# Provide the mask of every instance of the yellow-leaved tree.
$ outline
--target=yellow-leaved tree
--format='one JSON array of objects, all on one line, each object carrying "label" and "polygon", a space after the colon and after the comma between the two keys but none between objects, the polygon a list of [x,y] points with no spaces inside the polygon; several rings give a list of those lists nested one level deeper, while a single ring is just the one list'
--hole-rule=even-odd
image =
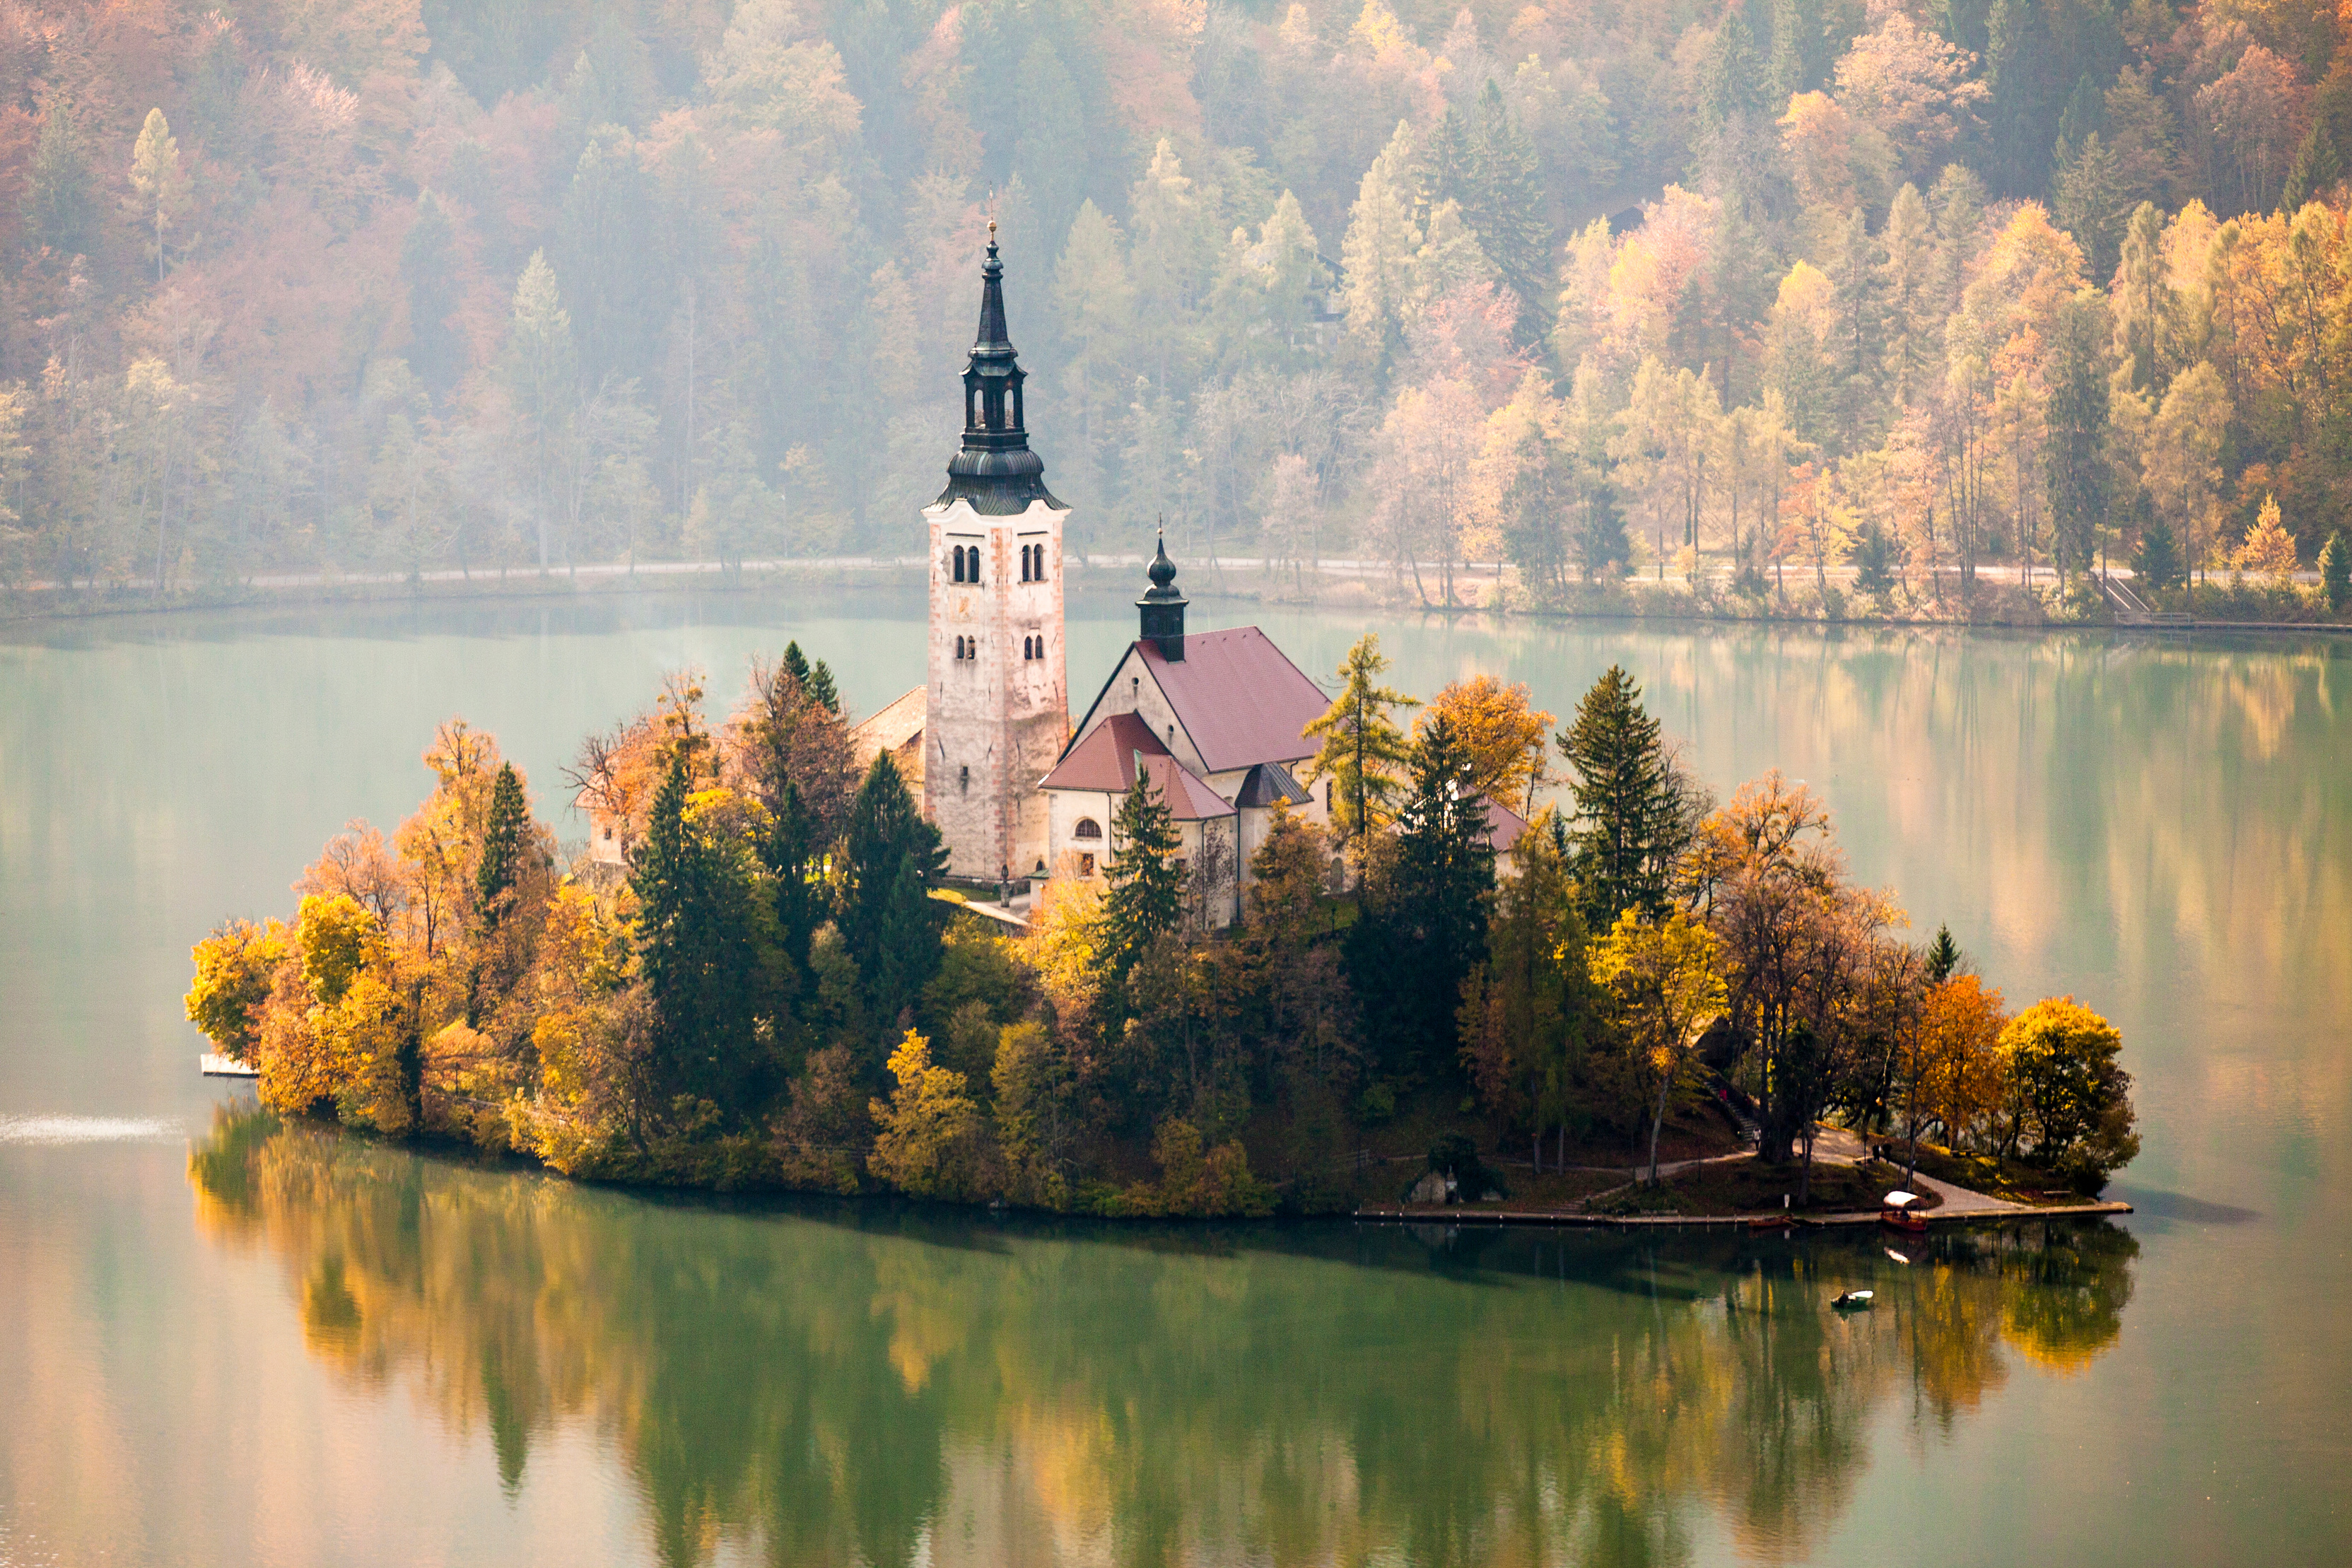
[{"label": "yellow-leaved tree", "polygon": [[1491,675],[1483,673],[1445,686],[1417,721],[1417,730],[1441,715],[1449,721],[1470,760],[1473,788],[1489,799],[1528,814],[1532,812],[1534,791],[1543,779],[1547,736],[1555,716],[1534,707],[1525,683],[1504,684]]},{"label": "yellow-leaved tree", "polygon": [[2294,538],[2284,527],[2281,512],[2274,495],[2267,495],[2256,519],[2237,554],[2237,564],[2244,572],[2265,576],[2281,584],[2289,582],[2299,564]]},{"label": "yellow-leaved tree", "polygon": [[165,232],[188,204],[188,184],[176,142],[160,108],[152,108],[134,145],[130,178],[137,216],[143,224],[152,224],[158,282],[163,281],[165,258]]},{"label": "yellow-leaved tree", "polygon": [[963,1200],[977,1194],[983,1154],[983,1123],[963,1075],[932,1062],[928,1039],[910,1028],[887,1064],[898,1085],[888,1101],[872,1100],[868,1111],[878,1130],[868,1164],[874,1173],[912,1196]]},{"label": "yellow-leaved tree", "polygon": [[1676,910],[1663,921],[1653,922],[1629,908],[1591,953],[1591,977],[1610,993],[1633,1082],[1640,1088],[1650,1109],[1648,1182],[1654,1185],[1658,1178],[1657,1147],[1673,1089],[1688,1077],[1701,1034],[1728,1005],[1721,947],[1714,933]]},{"label": "yellow-leaved tree", "polygon": [[292,938],[282,922],[271,919],[265,926],[232,919],[191,950],[197,973],[184,1002],[186,1016],[226,1055],[241,1061],[250,1060],[258,1038],[260,1009],[268,998],[278,968],[292,954]]},{"label": "yellow-leaved tree", "polygon": [[1948,1145],[1957,1148],[1969,1141],[2000,1106],[2005,1088],[2005,1063],[1998,1044],[2007,1019],[2000,991],[1985,986],[1978,976],[1963,973],[1928,988],[1922,1000],[1916,1068],[1914,1111],[1918,1125],[1939,1124]]}]

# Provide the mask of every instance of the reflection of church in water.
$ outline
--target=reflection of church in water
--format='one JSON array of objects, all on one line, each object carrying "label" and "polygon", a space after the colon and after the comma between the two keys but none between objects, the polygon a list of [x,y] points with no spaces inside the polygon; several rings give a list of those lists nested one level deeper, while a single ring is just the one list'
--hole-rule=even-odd
[{"label": "reflection of church in water", "polygon": [[1186,865],[1213,883],[1204,901],[1220,921],[1237,910],[1249,863],[1281,802],[1317,824],[1328,820],[1328,794],[1309,795],[1293,771],[1317,750],[1302,731],[1328,708],[1328,698],[1257,627],[1188,630],[1185,599],[1163,547],[1150,564],[1137,634],[1073,729],[1064,659],[1063,540],[1068,511],[1045,487],[1043,461],[1028,446],[1021,369],[1006,331],[1001,263],[992,237],[984,267],[978,334],[963,374],[965,428],[940,498],[926,509],[929,566],[929,679],[857,727],[861,757],[889,749],[945,838],[952,876],[983,881],[1058,876],[1100,877],[1118,847],[1109,836],[1121,796],[1147,773],[1177,822]]}]

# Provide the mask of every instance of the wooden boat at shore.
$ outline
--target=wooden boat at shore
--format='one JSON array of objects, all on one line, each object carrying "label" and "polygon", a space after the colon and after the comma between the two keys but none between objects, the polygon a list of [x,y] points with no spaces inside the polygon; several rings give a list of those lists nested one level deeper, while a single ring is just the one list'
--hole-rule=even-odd
[{"label": "wooden boat at shore", "polygon": [[1919,1195],[1905,1191],[1897,1190],[1887,1193],[1883,1200],[1879,1217],[1882,1225],[1908,1233],[1924,1233],[1927,1227],[1927,1219]]},{"label": "wooden boat at shore", "polygon": [[1769,1232],[1793,1229],[1797,1223],[1795,1215],[1785,1213],[1755,1215],[1748,1220],[1748,1229],[1757,1232]]}]

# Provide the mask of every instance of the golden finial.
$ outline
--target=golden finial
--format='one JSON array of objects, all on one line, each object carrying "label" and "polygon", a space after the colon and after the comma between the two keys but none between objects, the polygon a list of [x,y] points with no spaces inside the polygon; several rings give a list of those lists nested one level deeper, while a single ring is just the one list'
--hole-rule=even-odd
[{"label": "golden finial", "polygon": [[997,231],[997,221],[992,216],[988,221],[988,230],[991,241],[993,244]]}]

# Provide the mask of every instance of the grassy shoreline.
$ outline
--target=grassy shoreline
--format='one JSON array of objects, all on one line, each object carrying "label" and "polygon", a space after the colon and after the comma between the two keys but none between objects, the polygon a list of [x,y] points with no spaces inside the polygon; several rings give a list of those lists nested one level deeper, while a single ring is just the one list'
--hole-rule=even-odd
[{"label": "grassy shoreline", "polygon": [[[1713,578],[1696,586],[1643,582],[1574,587],[1565,596],[1531,598],[1516,584],[1489,576],[1463,578],[1464,603],[1427,605],[1382,574],[1319,569],[1315,590],[1302,593],[1255,564],[1247,570],[1211,571],[1193,591],[1197,599],[1438,615],[1491,615],[1538,621],[1623,620],[1646,623],[1914,629],[1934,628],[2176,633],[2221,630],[2352,635],[2352,611],[2332,618],[2300,590],[2254,584],[2208,584],[2182,601],[2190,621],[2153,624],[2119,622],[2103,602],[2054,606],[2045,587],[1987,581],[1973,614],[1952,613],[1928,603],[1872,613],[1833,583],[1826,597],[1809,583],[1779,602],[1733,597]],[[751,563],[732,570],[713,563],[597,563],[576,570],[520,568],[409,577],[319,574],[317,581],[204,584],[158,595],[139,585],[0,589],[0,624],[31,624],[259,607],[289,608],[361,605],[604,599],[634,595],[688,593],[755,596],[786,584],[845,588],[902,588],[921,584],[920,566],[911,560],[851,559]],[[1097,574],[1110,586],[1124,585],[1133,564],[1125,556],[1073,562],[1069,574],[1079,585]]]}]

